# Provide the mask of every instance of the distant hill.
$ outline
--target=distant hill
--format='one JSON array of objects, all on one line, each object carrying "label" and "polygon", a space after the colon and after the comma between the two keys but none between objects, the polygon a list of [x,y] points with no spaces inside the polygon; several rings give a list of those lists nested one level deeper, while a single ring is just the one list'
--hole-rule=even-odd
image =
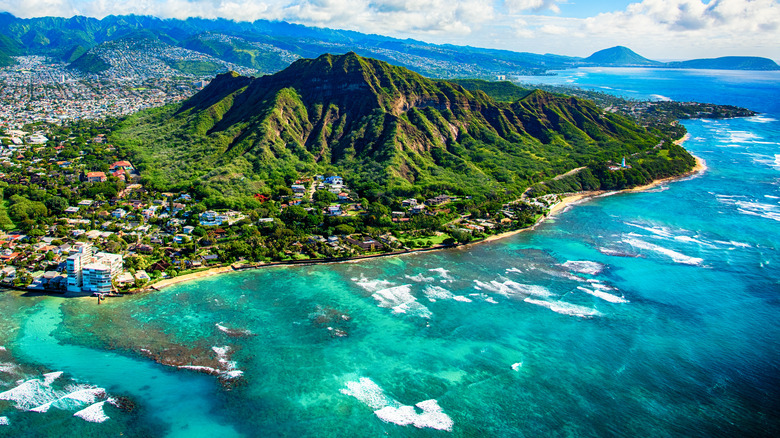
[{"label": "distant hill", "polygon": [[199,196],[218,199],[250,193],[269,192],[273,186],[288,184],[304,172],[322,172],[328,170],[344,175],[352,186],[363,191],[413,193],[416,187],[435,187],[455,193],[520,193],[533,183],[591,162],[604,162],[645,150],[653,152],[660,139],[627,119],[601,110],[589,101],[538,91],[523,92],[523,97],[512,102],[497,102],[482,91],[471,91],[453,82],[429,79],[407,69],[351,53],[299,60],[275,75],[252,78],[231,73],[217,76],[208,86],[183,104],[138,113],[125,120],[112,135],[111,142],[128,151],[147,182],[159,188],[186,187],[199,191]]},{"label": "distant hill", "polygon": [[663,63],[651,60],[643,57],[626,47],[622,46],[617,46],[596,52],[581,62],[587,64],[593,64],[601,66],[657,66]]},{"label": "distant hill", "polygon": [[99,73],[110,69],[111,65],[95,54],[87,52],[76,59],[70,64],[70,68],[78,69],[86,73]]},{"label": "distant hill", "polygon": [[671,68],[706,69],[737,70],[780,70],[780,66],[770,59],[761,57],[728,56],[724,57],[709,59],[697,59],[686,61],[666,63],[664,67]]}]

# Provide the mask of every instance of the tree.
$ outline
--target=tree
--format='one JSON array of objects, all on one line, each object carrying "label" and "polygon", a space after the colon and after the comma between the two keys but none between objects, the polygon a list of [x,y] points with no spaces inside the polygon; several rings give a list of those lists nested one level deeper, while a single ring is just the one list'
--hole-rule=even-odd
[{"label": "tree", "polygon": [[319,190],[314,193],[313,198],[314,201],[319,203],[328,204],[335,202],[338,198],[336,195],[327,190]]},{"label": "tree", "polygon": [[346,224],[340,224],[335,227],[334,232],[335,234],[342,235],[346,235],[353,234],[355,231],[354,227],[350,226]]},{"label": "tree", "polygon": [[68,206],[68,201],[64,198],[60,196],[54,196],[47,199],[44,203],[45,205],[52,213],[57,214],[62,213]]}]

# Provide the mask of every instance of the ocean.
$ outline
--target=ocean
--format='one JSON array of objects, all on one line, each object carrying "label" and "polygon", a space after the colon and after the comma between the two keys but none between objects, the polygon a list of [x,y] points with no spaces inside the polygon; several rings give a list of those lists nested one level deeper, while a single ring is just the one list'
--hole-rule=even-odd
[{"label": "ocean", "polygon": [[580,436],[780,436],[780,102],[780,73],[644,69],[579,69],[525,81],[568,84],[641,99],[691,100],[745,106],[762,114],[745,119],[684,121],[692,137],[683,146],[707,162],[707,172],[638,193],[611,194],[572,206],[530,232],[459,249],[331,265],[283,267],[226,274],[173,286],[160,291],[104,301],[27,296],[14,290],[0,293],[0,435],[17,436],[245,437],[258,436],[489,436],[493,437]]}]

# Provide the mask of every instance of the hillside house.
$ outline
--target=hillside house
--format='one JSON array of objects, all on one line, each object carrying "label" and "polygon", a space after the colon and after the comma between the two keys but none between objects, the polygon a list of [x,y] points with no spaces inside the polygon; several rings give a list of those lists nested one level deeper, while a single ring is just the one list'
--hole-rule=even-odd
[{"label": "hillside house", "polygon": [[107,181],[107,178],[104,172],[88,172],[86,175],[86,181],[89,182],[103,182]]}]

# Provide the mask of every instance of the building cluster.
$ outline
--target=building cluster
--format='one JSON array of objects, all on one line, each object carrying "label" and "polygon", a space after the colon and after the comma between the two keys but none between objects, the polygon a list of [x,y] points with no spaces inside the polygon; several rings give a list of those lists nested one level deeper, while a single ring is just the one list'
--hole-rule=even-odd
[{"label": "building cluster", "polygon": [[145,40],[123,40],[103,44],[93,49],[94,53],[113,66],[106,71],[94,74],[85,73],[73,68],[66,63],[42,56],[27,56],[15,57],[16,64],[0,70],[0,128],[21,129],[25,124],[33,122],[61,123],[72,120],[97,119],[127,115],[141,110],[181,101],[191,96],[199,88],[193,84],[193,75],[182,72],[170,66],[180,62],[203,63],[207,62],[225,70],[233,70],[245,74],[254,74],[255,70],[226,62],[198,52]]}]

